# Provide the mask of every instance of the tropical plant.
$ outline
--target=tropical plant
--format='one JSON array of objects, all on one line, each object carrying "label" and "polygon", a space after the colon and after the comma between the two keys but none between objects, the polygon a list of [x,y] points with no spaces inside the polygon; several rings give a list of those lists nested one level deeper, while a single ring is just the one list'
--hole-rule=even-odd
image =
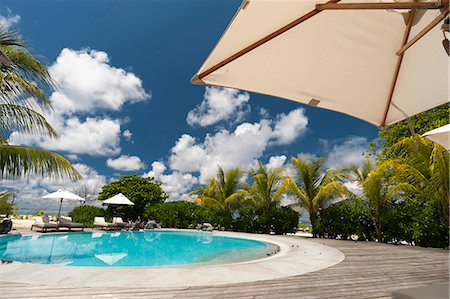
[{"label": "tropical plant", "polygon": [[[75,222],[82,223],[86,227],[92,227],[93,223],[95,217],[101,217],[105,216],[105,210],[101,208],[93,206],[85,205],[77,207],[76,207],[70,212],[68,214],[73,220]],[[110,220],[112,219],[106,219],[108,220],[106,221]]]},{"label": "tropical plant", "polygon": [[242,197],[241,187],[242,183],[241,180],[243,173],[241,169],[236,167],[225,171],[219,166],[215,177],[210,178],[206,187],[200,187],[194,190],[189,194],[195,198],[195,202],[201,205],[216,208],[231,213]]},{"label": "tropical plant", "polygon": [[304,208],[308,211],[314,237],[316,236],[317,224],[317,219],[319,210],[324,208],[327,204],[340,197],[348,193],[347,189],[343,185],[342,180],[345,176],[339,169],[331,169],[324,172],[325,158],[316,158],[311,161],[306,161],[299,157],[291,159],[296,173],[294,178],[288,177],[285,178],[282,189],[296,196],[298,201],[292,205]]},{"label": "tropical plant", "polygon": [[0,26],[0,53],[4,59],[0,63],[0,178],[15,178],[30,175],[47,175],[55,177],[68,177],[72,179],[79,179],[80,175],[72,165],[60,155],[40,149],[22,146],[9,145],[6,136],[13,131],[24,134],[35,135],[57,136],[56,132],[37,109],[48,110],[52,108],[51,103],[45,94],[44,89],[54,89],[54,84],[45,66],[28,51],[28,47],[17,31],[9,31]]},{"label": "tropical plant", "polygon": [[356,182],[358,187],[361,189],[353,194],[354,199],[361,203],[370,214],[375,228],[376,236],[378,241],[382,241],[382,217],[389,205],[401,199],[403,195],[413,190],[408,184],[397,181],[397,174],[402,164],[394,160],[387,160],[375,168],[371,160],[366,160],[360,167],[353,165],[348,168],[348,177],[351,181]]},{"label": "tropical plant", "polygon": [[283,188],[282,184],[285,177],[283,168],[269,169],[264,166],[262,162],[259,161],[259,165],[258,169],[252,169],[249,173],[253,182],[251,185],[247,183],[245,190],[243,190],[243,195],[250,201],[252,205],[264,211],[268,211],[270,207],[275,206],[278,204],[286,190]]},{"label": "tropical plant", "polygon": [[119,178],[102,187],[102,190],[98,196],[98,200],[105,200],[118,194],[121,193],[131,200],[134,204],[134,206],[109,206],[106,213],[110,215],[114,212],[118,213],[122,213],[127,220],[136,220],[141,217],[143,217],[145,211],[148,206],[163,203],[168,197],[161,187],[161,183],[152,177],[143,178],[143,177],[135,175],[127,175]]},{"label": "tropical plant", "polygon": [[9,192],[0,192],[0,214],[8,216],[9,214],[13,213],[14,205],[14,203],[10,202],[10,200],[13,195],[13,193]]},{"label": "tropical plant", "polygon": [[421,200],[435,203],[445,219],[449,224],[449,201],[450,197],[449,186],[449,154],[445,148],[438,144],[416,135],[415,137],[405,138],[394,145],[392,150],[399,159],[404,162],[398,170],[398,175],[417,196]]}]

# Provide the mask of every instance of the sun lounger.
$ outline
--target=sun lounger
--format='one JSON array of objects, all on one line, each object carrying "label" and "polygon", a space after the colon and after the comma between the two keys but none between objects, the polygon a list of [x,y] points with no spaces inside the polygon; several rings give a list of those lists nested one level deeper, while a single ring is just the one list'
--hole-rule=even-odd
[{"label": "sun lounger", "polygon": [[0,234],[6,234],[11,231],[12,227],[12,221],[9,219],[4,219],[0,224]]},{"label": "sun lounger", "polygon": [[115,229],[117,228],[117,225],[113,223],[110,223],[106,222],[104,217],[96,217],[94,218],[93,229],[98,228],[106,230]]},{"label": "sun lounger", "polygon": [[50,218],[46,215],[42,217],[40,216],[35,217],[35,222],[34,222],[31,227],[31,230],[36,227],[41,229],[41,232],[45,232],[50,229],[51,230],[58,230],[58,224],[54,222],[50,222],[49,219]]},{"label": "sun lounger", "polygon": [[67,217],[61,216],[59,219],[59,228],[64,227],[64,228],[68,228],[69,231],[71,231],[74,229],[79,229],[82,231],[84,231],[84,225],[81,223],[79,223],[73,222],[71,217]]},{"label": "sun lounger", "polygon": [[118,228],[127,229],[129,226],[130,228],[130,224],[123,221],[124,220],[120,217],[113,217],[113,224],[117,226]]},{"label": "sun lounger", "polygon": [[159,225],[156,221],[152,220],[148,220],[146,224],[145,225],[145,229],[161,229],[160,223]]},{"label": "sun lounger", "polygon": [[209,223],[203,223],[202,227],[200,228],[204,231],[213,231],[213,226]]}]

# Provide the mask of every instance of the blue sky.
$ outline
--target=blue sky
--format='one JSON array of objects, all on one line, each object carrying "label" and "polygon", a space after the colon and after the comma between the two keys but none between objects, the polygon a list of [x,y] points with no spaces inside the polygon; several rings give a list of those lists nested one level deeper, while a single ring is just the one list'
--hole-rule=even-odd
[{"label": "blue sky", "polygon": [[43,178],[2,182],[3,188],[16,189],[19,206],[22,211],[31,211],[43,208],[50,213],[57,207],[56,203],[48,202],[38,199],[44,194],[62,187],[97,189],[104,183],[124,174],[155,175],[173,199],[187,199],[186,193],[196,185],[203,182],[217,164],[231,167],[238,163],[247,170],[259,159],[273,167],[289,164],[290,156],[329,156],[329,167],[362,160],[362,152],[379,131],[372,125],[342,114],[310,107],[264,95],[190,85],[190,78],[201,65],[221,35],[241,2],[232,0],[158,0],[138,1],[98,0],[93,1],[21,0],[3,0],[0,4],[0,22],[19,31],[29,41],[35,54],[43,56],[60,88],[51,95],[56,111],[45,114],[60,135],[60,140],[49,140],[11,134],[10,143],[32,145],[55,151],[69,158],[86,179],[75,184],[62,181],[56,182]]}]

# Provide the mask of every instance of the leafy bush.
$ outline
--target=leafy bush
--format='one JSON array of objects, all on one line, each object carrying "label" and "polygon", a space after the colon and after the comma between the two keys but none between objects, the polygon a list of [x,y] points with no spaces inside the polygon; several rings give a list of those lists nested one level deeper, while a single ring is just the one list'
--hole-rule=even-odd
[{"label": "leafy bush", "polygon": [[448,247],[449,241],[448,226],[436,206],[430,203],[415,200],[401,202],[394,205],[383,215],[382,220],[384,225],[383,232],[383,240],[396,243],[401,241],[405,241],[412,244],[424,247],[439,247],[444,248]]},{"label": "leafy bush", "polygon": [[168,197],[161,188],[160,183],[152,177],[145,178],[135,175],[130,175],[128,176],[124,176],[102,187],[102,190],[97,198],[100,200],[104,200],[121,193],[131,200],[134,204],[134,206],[120,206],[108,207],[108,215],[112,216],[113,214],[120,214],[124,216],[124,220],[135,220],[140,217],[142,218],[147,207],[153,205],[161,203]]},{"label": "leafy bush", "polygon": [[197,225],[197,214],[200,207],[194,203],[183,201],[176,201],[174,202],[169,202],[161,204],[150,206],[145,210],[144,217],[147,219],[153,219],[159,222],[163,227],[178,228],[188,228],[189,225]]},{"label": "leafy bush", "polygon": [[279,207],[273,206],[267,211],[250,206],[241,208],[238,212],[238,216],[233,223],[233,228],[234,230],[252,233],[268,233],[273,232],[277,234],[293,233],[297,231],[299,216],[297,212],[288,207]]},{"label": "leafy bush", "polygon": [[75,208],[70,212],[69,211],[68,216],[72,217],[72,221],[82,223],[86,227],[92,227],[93,223],[95,217],[104,217],[106,211],[103,209],[96,207],[87,205],[83,205]]},{"label": "leafy bush", "polygon": [[360,240],[370,240],[374,239],[375,230],[369,213],[361,206],[351,201],[342,201],[332,205],[320,211],[316,232],[319,236],[323,237],[334,238],[339,237],[343,239],[347,239],[352,235],[357,235]]}]

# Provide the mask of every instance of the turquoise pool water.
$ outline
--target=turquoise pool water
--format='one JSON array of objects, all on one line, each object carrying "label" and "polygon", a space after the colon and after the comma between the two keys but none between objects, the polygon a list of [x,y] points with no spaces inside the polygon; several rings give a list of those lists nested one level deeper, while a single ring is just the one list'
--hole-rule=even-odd
[{"label": "turquoise pool water", "polygon": [[152,231],[139,232],[88,232],[57,234],[47,234],[28,236],[15,235],[0,237],[0,260],[73,266],[120,267],[170,266],[203,263],[221,263],[246,260],[264,256],[272,250],[268,244],[253,240],[216,236],[210,233],[196,232],[166,231]]}]

